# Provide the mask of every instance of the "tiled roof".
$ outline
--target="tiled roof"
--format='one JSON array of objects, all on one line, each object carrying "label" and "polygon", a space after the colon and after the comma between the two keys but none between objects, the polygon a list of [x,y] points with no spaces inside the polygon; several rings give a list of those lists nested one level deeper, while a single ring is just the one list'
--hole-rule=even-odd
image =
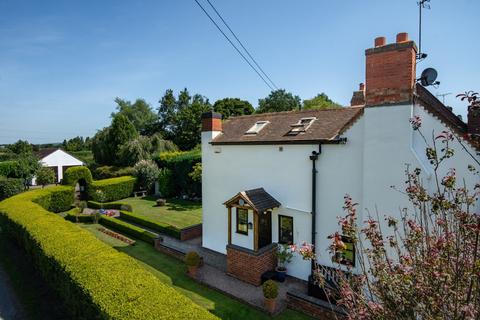
[{"label": "tiled roof", "polygon": [[[335,140],[359,117],[363,114],[363,107],[316,110],[310,110],[257,114],[253,115],[230,118],[223,123],[223,132],[211,141],[212,145],[231,144],[292,144],[327,143]],[[316,119],[306,131],[295,135],[289,134],[293,124],[297,123],[301,118],[315,117]],[[244,134],[258,121],[268,121],[269,123],[260,131],[256,134]]]},{"label": "tiled roof", "polygon": [[281,206],[281,203],[268,193],[262,188],[253,189],[240,192],[232,198],[223,204],[228,205],[237,201],[241,198],[245,200],[250,206],[258,212],[261,212]]},{"label": "tiled roof", "polygon": [[38,158],[42,159],[46,157],[56,151],[60,149],[58,148],[44,148],[37,151],[36,150],[35,154]]}]

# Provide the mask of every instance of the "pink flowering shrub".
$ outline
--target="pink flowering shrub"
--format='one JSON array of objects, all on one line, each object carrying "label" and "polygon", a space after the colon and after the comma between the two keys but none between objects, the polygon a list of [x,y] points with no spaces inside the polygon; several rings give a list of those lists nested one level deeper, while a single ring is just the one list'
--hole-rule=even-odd
[{"label": "pink flowering shrub", "polygon": [[[355,276],[347,277],[345,272],[338,271],[339,281],[337,289],[339,297],[338,304],[344,307],[350,319],[480,319],[480,215],[476,214],[474,206],[480,191],[480,185],[475,185],[470,191],[463,180],[458,179],[454,167],[441,177],[439,171],[440,165],[447,159],[454,157],[455,152],[452,148],[452,141],[457,140],[466,152],[468,152],[461,139],[451,132],[445,131],[433,136],[431,145],[421,132],[422,121],[418,116],[410,120],[413,130],[419,132],[427,145],[426,154],[434,173],[433,188],[427,188],[423,183],[421,169],[406,167],[404,188],[393,188],[404,194],[411,204],[411,209],[403,209],[397,217],[385,217],[383,222],[378,214],[374,217],[370,216],[358,227],[357,204],[347,194],[344,199],[344,207],[345,215],[339,219],[340,231],[330,235],[331,244],[329,248],[332,256],[345,249],[345,244],[342,240],[342,236],[348,236],[355,244],[358,267]],[[311,245],[306,244],[296,250],[303,258],[316,261]],[[320,286],[324,285],[322,266],[315,265],[317,282]],[[472,164],[467,167],[472,175],[478,175],[478,171]],[[478,161],[472,154],[472,162],[478,165]],[[346,266],[352,274],[353,266]],[[473,102],[478,104],[476,97]]]}]

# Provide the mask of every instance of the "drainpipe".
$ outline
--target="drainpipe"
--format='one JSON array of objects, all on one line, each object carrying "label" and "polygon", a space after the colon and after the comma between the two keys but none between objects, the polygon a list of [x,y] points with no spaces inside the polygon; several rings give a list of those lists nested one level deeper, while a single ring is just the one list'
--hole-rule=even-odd
[{"label": "drainpipe", "polygon": [[[321,152],[321,145],[319,145],[319,151],[313,151],[309,158],[312,160],[312,212],[311,210],[312,218],[311,231],[312,237],[313,253],[316,254],[316,196],[317,192],[316,189],[317,185],[316,180],[317,175],[316,162]],[[313,259],[311,262],[311,275],[312,277],[314,272],[315,266],[315,262]]]}]

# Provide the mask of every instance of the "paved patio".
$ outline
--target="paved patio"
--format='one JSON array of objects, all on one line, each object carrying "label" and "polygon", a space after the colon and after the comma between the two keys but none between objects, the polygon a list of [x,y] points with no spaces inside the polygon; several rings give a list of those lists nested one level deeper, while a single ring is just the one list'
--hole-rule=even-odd
[{"label": "paved patio", "polygon": [[[198,271],[197,279],[196,280],[207,286],[218,290],[234,298],[245,302],[259,309],[265,311],[263,303],[264,300],[261,286],[256,286],[246,283],[231,276],[226,273],[227,268],[226,255],[201,247],[201,237],[186,241],[181,241],[167,236],[161,235],[163,245],[181,252],[196,251],[203,257],[204,264]],[[281,312],[286,306],[286,295],[287,291],[307,292],[307,282],[292,277],[288,277],[284,283],[279,283],[279,295],[277,301],[277,309],[275,313]]]}]

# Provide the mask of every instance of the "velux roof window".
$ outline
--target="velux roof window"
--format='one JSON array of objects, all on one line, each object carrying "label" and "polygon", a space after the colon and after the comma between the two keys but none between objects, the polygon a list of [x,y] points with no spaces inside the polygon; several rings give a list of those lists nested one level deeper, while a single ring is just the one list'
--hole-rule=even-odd
[{"label": "velux roof window", "polygon": [[269,122],[270,121],[257,121],[252,127],[245,132],[245,134],[256,134],[260,132]]},{"label": "velux roof window", "polygon": [[291,125],[292,129],[290,130],[289,134],[297,134],[302,132],[306,132],[307,130],[316,119],[315,117],[305,117],[307,118],[302,118],[296,123]]}]

